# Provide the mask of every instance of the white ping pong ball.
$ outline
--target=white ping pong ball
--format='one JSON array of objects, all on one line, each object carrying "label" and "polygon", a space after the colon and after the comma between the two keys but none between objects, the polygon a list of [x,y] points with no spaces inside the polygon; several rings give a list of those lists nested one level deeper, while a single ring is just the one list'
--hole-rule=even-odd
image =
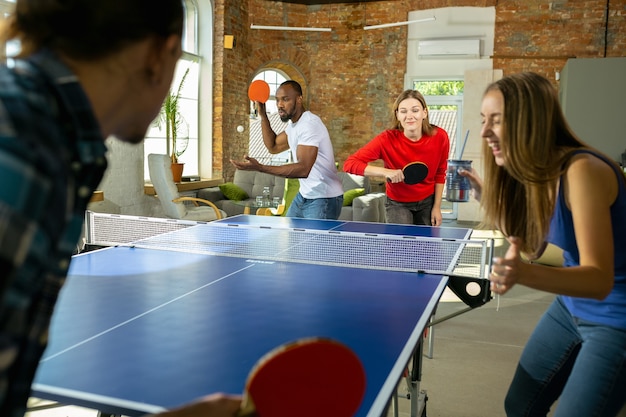
[{"label": "white ping pong ball", "polygon": [[236,127],[237,131],[237,132],[242,133],[244,131],[244,127],[241,125],[240,125]]}]

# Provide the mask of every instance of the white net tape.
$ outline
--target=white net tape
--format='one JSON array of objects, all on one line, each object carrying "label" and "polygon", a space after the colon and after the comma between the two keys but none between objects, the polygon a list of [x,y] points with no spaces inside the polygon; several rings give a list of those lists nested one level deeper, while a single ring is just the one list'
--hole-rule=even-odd
[{"label": "white net tape", "polygon": [[471,277],[484,277],[487,265],[490,259],[492,241],[486,240],[464,240],[347,232],[270,228],[250,226],[231,226],[213,223],[198,225],[188,229],[170,232],[134,242],[132,246],[139,247],[248,258],[273,261],[284,261],[375,269],[409,271],[423,271],[427,273],[456,274]]}]

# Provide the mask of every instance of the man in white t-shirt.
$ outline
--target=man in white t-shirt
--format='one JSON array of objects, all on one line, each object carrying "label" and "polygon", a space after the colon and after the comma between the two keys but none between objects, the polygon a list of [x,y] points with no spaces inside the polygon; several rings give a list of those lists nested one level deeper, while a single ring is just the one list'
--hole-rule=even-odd
[{"label": "man in white t-shirt", "polygon": [[299,192],[291,203],[286,215],[290,217],[329,219],[338,219],[343,203],[343,190],[341,181],[338,177],[333,148],[328,131],[320,118],[304,108],[302,88],[296,81],[288,80],[281,84],[276,92],[276,103],[281,120],[289,123],[283,132],[276,134],[272,128],[266,113],[265,103],[257,102],[262,129],[264,143],[270,153],[275,154],[291,149],[294,162],[279,166],[263,165],[253,158],[246,156],[244,161],[231,161],[238,169],[259,171],[287,178],[298,178],[300,183]]}]

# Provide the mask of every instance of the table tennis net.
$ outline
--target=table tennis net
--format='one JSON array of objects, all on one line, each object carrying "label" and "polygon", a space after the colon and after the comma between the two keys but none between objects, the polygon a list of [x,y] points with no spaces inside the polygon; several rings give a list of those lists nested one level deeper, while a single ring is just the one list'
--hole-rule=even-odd
[{"label": "table tennis net", "polygon": [[200,224],[205,224],[206,222],[191,221],[166,218],[160,218],[104,213],[86,211],[85,218],[85,227],[84,234],[85,244],[96,246],[113,246],[130,243],[138,240],[176,230],[182,229]]},{"label": "table tennis net", "polygon": [[134,242],[132,246],[137,247],[236,257],[269,261],[285,261],[361,268],[461,275],[471,277],[485,277],[489,270],[494,240],[465,240],[336,231],[270,228],[250,226],[232,226],[212,223],[199,225],[151,237]]}]

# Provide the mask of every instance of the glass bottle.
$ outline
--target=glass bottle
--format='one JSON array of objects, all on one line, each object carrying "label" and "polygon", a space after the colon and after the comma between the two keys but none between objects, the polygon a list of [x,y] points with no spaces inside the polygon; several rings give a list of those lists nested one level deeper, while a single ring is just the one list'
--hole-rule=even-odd
[{"label": "glass bottle", "polygon": [[263,207],[270,207],[271,205],[271,201],[270,188],[267,186],[263,188]]}]

